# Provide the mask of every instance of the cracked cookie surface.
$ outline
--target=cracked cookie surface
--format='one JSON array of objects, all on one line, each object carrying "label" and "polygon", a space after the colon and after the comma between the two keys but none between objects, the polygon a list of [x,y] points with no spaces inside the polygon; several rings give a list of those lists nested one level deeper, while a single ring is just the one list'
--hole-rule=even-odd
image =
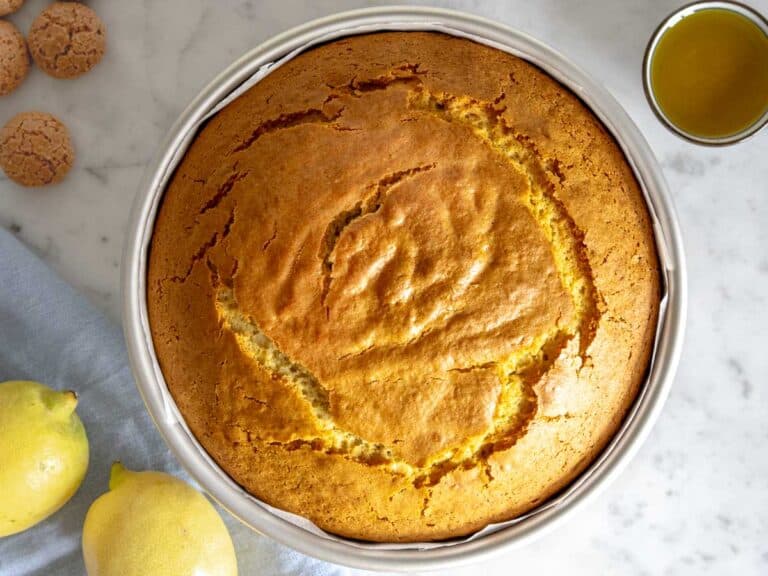
[{"label": "cracked cookie surface", "polygon": [[33,187],[56,183],[62,180],[71,169],[75,156],[67,128],[62,122],[52,115],[44,112],[23,112],[10,119],[0,131],[0,166],[9,178],[21,185]]},{"label": "cracked cookie surface", "polygon": [[54,2],[42,11],[32,24],[28,37],[29,48],[35,63],[46,73],[56,78],[69,79],[83,75],[94,67],[103,57],[106,47],[106,31],[103,22],[91,8],[79,2]]},{"label": "cracked cookie surface", "polygon": [[214,459],[239,483],[268,503],[308,517],[324,529],[349,537],[381,541],[411,541],[456,537],[525,512],[560,490],[588,465],[616,431],[644,376],[655,329],[659,292],[655,247],[643,196],[618,146],[577,98],[541,71],[516,57],[467,41],[439,34],[410,32],[356,36],[325,44],[286,63],[211,119],[193,142],[169,184],[157,218],[149,259],[147,298],[154,343],[167,385],[190,427]]},{"label": "cracked cookie surface", "polygon": [[29,69],[29,60],[26,43],[20,31],[10,22],[0,21],[0,96],[9,94],[17,88],[25,78]]}]

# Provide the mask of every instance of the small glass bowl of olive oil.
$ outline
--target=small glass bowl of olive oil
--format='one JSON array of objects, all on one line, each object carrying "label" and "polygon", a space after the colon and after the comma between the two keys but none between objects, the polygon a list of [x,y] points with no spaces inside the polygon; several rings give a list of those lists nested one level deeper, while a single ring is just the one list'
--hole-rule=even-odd
[{"label": "small glass bowl of olive oil", "polygon": [[752,8],[735,2],[703,1],[682,7],[663,21],[651,38],[646,51],[643,68],[645,93],[656,115],[672,131],[693,142],[708,145],[723,145],[741,141],[755,133],[768,123],[768,21]]}]

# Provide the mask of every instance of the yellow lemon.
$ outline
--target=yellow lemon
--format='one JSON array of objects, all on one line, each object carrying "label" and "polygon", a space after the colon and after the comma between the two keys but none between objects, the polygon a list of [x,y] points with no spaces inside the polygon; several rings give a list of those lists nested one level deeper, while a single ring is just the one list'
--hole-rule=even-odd
[{"label": "yellow lemon", "polygon": [[0,537],[18,533],[38,523],[53,514],[71,498],[81,484],[87,470],[89,453],[85,429],[76,413],[77,397],[73,391],[55,391],[37,382],[23,381],[0,382]]},{"label": "yellow lemon", "polygon": [[184,482],[168,474],[150,471],[128,471],[117,461],[112,467],[108,492],[93,502],[86,516],[82,542],[86,570],[89,576],[237,576],[237,566],[234,548],[229,534],[222,520],[210,502],[200,493]]}]

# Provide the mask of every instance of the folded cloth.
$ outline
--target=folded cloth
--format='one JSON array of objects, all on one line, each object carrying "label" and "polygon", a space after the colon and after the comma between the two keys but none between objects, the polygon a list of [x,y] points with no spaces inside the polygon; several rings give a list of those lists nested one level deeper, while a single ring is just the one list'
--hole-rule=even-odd
[{"label": "folded cloth", "polygon": [[[80,400],[77,411],[85,425],[90,444],[90,465],[85,481],[73,499],[50,518],[25,532],[0,539],[0,576],[52,575],[63,576],[84,574],[81,547],[81,532],[86,512],[94,499],[107,490],[109,470],[113,460],[121,460],[128,468],[162,470],[190,481],[165,445],[150,419],[134,385],[121,332],[7,231],[0,227],[0,380],[37,380],[57,389],[74,389]],[[356,572],[306,557],[255,533],[220,509],[234,541],[241,575],[342,575]]]}]

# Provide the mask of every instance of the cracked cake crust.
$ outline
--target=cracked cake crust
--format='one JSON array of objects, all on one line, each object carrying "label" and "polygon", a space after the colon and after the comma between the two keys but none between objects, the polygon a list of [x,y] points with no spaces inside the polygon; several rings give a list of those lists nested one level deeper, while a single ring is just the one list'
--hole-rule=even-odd
[{"label": "cracked cake crust", "polygon": [[647,209],[633,174],[614,140],[576,97],[540,70],[511,55],[465,40],[435,33],[391,32],[343,38],[300,55],[266,77],[209,121],[191,145],[167,189],[156,222],[149,258],[148,306],[155,347],[168,387],[192,431],[210,454],[236,481],[265,502],[307,517],[326,530],[348,537],[378,541],[417,541],[456,537],[527,511],[563,488],[594,459],[616,430],[644,378],[655,330],[659,299],[658,265]]}]

